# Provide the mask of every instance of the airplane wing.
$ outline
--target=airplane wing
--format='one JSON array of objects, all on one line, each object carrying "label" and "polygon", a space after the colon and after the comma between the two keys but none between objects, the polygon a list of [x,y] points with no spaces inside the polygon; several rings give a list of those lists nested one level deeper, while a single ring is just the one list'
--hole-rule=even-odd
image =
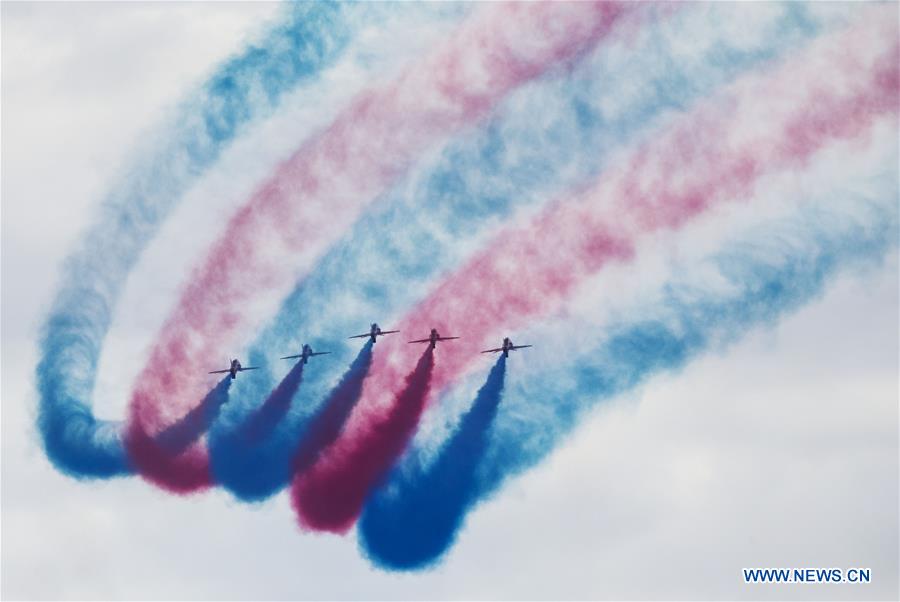
[{"label": "airplane wing", "polygon": [[533,347],[533,345],[529,345],[515,345],[510,348],[512,350],[524,348]]},{"label": "airplane wing", "polygon": [[[311,356],[316,356],[328,354],[330,354],[333,352],[314,352],[309,355]],[[294,356],[297,357],[301,357],[299,356]]]},{"label": "airplane wing", "polygon": [[453,336],[445,337],[446,336],[442,336],[437,339],[442,341],[445,340],[449,340],[458,339],[462,337]]},{"label": "airplane wing", "polygon": [[426,339],[424,339],[411,341],[407,342],[411,344],[414,343],[426,343],[430,342],[430,338]]},{"label": "airplane wing", "polygon": [[348,339],[363,338],[367,338],[371,336],[370,332],[365,334],[355,335],[347,338],[350,338]]},{"label": "airplane wing", "polygon": [[241,367],[240,370],[241,371],[251,370],[260,369],[260,367]]},{"label": "airplane wing", "polygon": [[230,371],[230,369],[226,370],[212,371],[207,374],[220,374],[229,373]]},{"label": "airplane wing", "polygon": [[293,359],[300,358],[302,357],[302,353],[301,355],[295,355],[282,357],[279,359]]},{"label": "airplane wing", "polygon": [[377,334],[385,335],[383,334],[387,334],[398,333],[401,331],[397,330],[390,330],[384,331],[384,330]]},{"label": "airplane wing", "polygon": [[503,351],[503,348],[495,348],[497,349],[492,349],[483,351],[480,353],[488,353],[499,352]]}]

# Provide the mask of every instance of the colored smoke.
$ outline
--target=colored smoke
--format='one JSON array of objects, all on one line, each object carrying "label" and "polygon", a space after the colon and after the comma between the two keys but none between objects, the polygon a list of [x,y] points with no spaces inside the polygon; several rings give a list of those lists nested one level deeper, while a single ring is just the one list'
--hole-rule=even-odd
[{"label": "colored smoke", "polygon": [[[677,371],[702,354],[730,345],[753,328],[772,324],[821,295],[828,283],[838,274],[881,261],[886,253],[897,249],[898,210],[896,206],[897,181],[878,183],[878,197],[850,201],[851,211],[835,211],[821,207],[804,208],[790,217],[757,227],[696,267],[697,274],[679,274],[661,286],[657,295],[607,326],[598,345],[575,349],[563,364],[523,374],[508,389],[491,427],[478,442],[479,456],[461,483],[465,493],[446,491],[444,496],[457,496],[462,502],[446,506],[462,515],[441,515],[443,498],[428,491],[444,482],[436,473],[452,462],[446,455],[472,420],[470,411],[431,468],[420,468],[415,447],[392,472],[390,478],[370,499],[360,521],[361,544],[374,562],[388,569],[397,570],[424,568],[451,545],[468,512],[500,489],[505,482],[545,459],[598,404],[638,387],[659,373]],[[582,324],[559,319],[546,324],[546,332],[570,332]]]},{"label": "colored smoke", "polygon": [[[129,412],[132,419],[140,415],[150,431],[159,426],[150,423],[155,414],[175,411],[192,396],[201,359],[232,345],[260,325],[261,315],[243,310],[266,298],[283,297],[311,269],[318,257],[418,160],[422,153],[437,147],[458,131],[483,121],[493,106],[516,89],[554,67],[572,63],[611,31],[622,15],[633,9],[630,4],[606,3],[534,3],[485,5],[443,41],[391,80],[375,85],[356,96],[327,127],[303,142],[245,201],[193,272],[152,349],[131,396]],[[175,364],[163,372],[161,365],[168,359]]]},{"label": "colored smoke", "polygon": [[351,37],[353,3],[299,2],[286,6],[284,15],[259,40],[221,65],[199,89],[182,101],[173,119],[154,136],[159,141],[142,149],[122,171],[128,175],[108,192],[100,210],[76,251],[65,262],[59,288],[41,334],[36,380],[39,399],[37,424],[47,456],[60,471],[77,478],[109,477],[130,474],[133,469],[123,446],[122,423],[94,418],[91,403],[100,351],[127,276],[158,229],[196,179],[209,169],[247,125],[272,112],[287,93],[301,82],[315,77],[337,59]]},{"label": "colored smoke", "polygon": [[[716,205],[751,199],[761,178],[806,166],[818,152],[839,141],[861,136],[884,118],[897,115],[897,49],[894,29],[879,11],[867,13],[862,24],[819,40],[771,72],[750,75],[676,120],[650,144],[641,145],[587,191],[573,199],[559,199],[525,224],[505,228],[454,273],[449,274],[397,324],[402,331],[419,332],[433,326],[465,336],[484,337],[518,327],[559,310],[576,288],[615,261],[631,261],[637,242],[663,228],[679,229]],[[391,398],[401,386],[402,367],[412,362],[413,350],[395,347],[393,354],[377,357],[359,407],[383,414],[391,410]],[[477,359],[467,348],[448,347],[434,373],[431,389],[437,394],[465,373]],[[351,433],[328,450],[324,460],[336,474],[352,470],[337,465],[356,456],[348,452],[357,444]],[[826,77],[808,68],[825,59],[835,62],[838,56],[855,59],[838,64]],[[821,80],[839,75],[850,82],[840,88],[821,90]],[[746,136],[746,122],[764,114],[765,124]],[[789,101],[772,93],[790,83],[793,87]],[[871,39],[882,41],[872,53]],[[376,423],[377,416],[360,417]]]},{"label": "colored smoke", "polygon": [[303,362],[298,360],[288,373],[259,408],[249,416],[247,420],[242,424],[235,436],[247,446],[256,446],[269,436],[275,428],[284,418],[290,409],[291,403],[299,388],[302,381],[304,366]]},{"label": "colored smoke", "polygon": [[170,455],[178,455],[184,451],[208,430],[218,416],[222,405],[228,401],[228,394],[232,381],[230,374],[221,380],[219,384],[210,391],[200,404],[181,419],[161,432],[156,438],[156,443]]},{"label": "colored smoke", "polygon": [[[300,379],[290,374],[301,371],[299,362],[259,409],[238,426],[217,428],[210,434],[209,443],[212,466],[217,482],[243,501],[254,502],[266,499],[287,485],[296,471],[313,462],[321,449],[330,444],[340,431],[348,415],[357,401],[371,362],[372,344],[367,342],[337,384],[321,403],[317,410],[297,424],[287,412],[297,393],[297,387],[284,387],[287,381]],[[248,437],[249,432],[262,437]]]},{"label": "colored smoke", "polygon": [[476,469],[483,457],[491,427],[503,393],[507,358],[501,355],[479,391],[471,408],[463,417],[458,427],[430,467],[403,466],[403,470],[395,470],[386,484],[371,495],[361,516],[359,527],[361,543],[367,554],[376,564],[392,569],[418,569],[437,562],[453,542],[469,507],[480,495]]},{"label": "colored smoke", "polygon": [[209,428],[218,415],[222,405],[228,401],[228,394],[232,381],[230,375],[226,375],[201,401],[183,417],[154,436],[149,435],[138,420],[129,423],[125,442],[128,454],[136,470],[146,479],[173,493],[181,494],[211,486],[212,480],[206,465],[198,451],[198,440]]},{"label": "colored smoke", "polygon": [[[684,10],[672,17],[645,16],[643,28],[628,27],[629,35],[615,34],[572,69],[554,73],[516,91],[505,100],[485,127],[461,132],[438,156],[419,165],[406,182],[378,201],[385,209],[366,213],[299,283],[249,349],[252,362],[263,361],[270,349],[290,349],[300,344],[297,332],[325,341],[344,336],[375,315],[395,315],[412,304],[445,273],[461,262],[477,237],[492,229],[524,205],[540,203],[600,169],[621,147],[638,141],[654,130],[672,109],[682,110],[743,73],[771,62],[827,28],[813,5],[785,4],[769,19],[744,18],[734,5],[704,5],[702,10]],[[325,365],[308,374],[296,401],[302,407],[320,402],[339,373],[338,365]],[[703,51],[695,61],[678,61],[679,32],[686,27],[703,37],[694,41]],[[278,382],[265,370],[251,381],[241,383],[261,398]],[[751,34],[755,44],[737,43],[725,33],[738,22]],[[615,103],[620,87],[642,91],[627,103]],[[230,460],[214,458],[219,449],[210,449],[217,472]],[[228,412],[250,413],[253,409],[235,404]],[[729,24],[721,29],[706,26],[711,22]],[[516,253],[518,249],[506,245],[504,253]]]},{"label": "colored smoke", "polygon": [[362,390],[363,382],[368,374],[372,359],[373,342],[369,340],[364,345],[355,361],[315,414],[308,422],[304,433],[298,445],[292,461],[293,474],[299,474],[308,470],[317,460],[321,451],[330,445],[337,438],[352,410],[358,401]]},{"label": "colored smoke", "polygon": [[434,366],[434,350],[428,347],[413,371],[405,378],[405,387],[398,393],[390,412],[380,419],[372,422],[361,432],[355,433],[353,443],[347,455],[338,464],[318,463],[308,472],[299,475],[292,486],[292,500],[302,527],[309,529],[343,533],[350,528],[358,515],[369,492],[387,473],[405,449],[413,435],[423,408]]}]

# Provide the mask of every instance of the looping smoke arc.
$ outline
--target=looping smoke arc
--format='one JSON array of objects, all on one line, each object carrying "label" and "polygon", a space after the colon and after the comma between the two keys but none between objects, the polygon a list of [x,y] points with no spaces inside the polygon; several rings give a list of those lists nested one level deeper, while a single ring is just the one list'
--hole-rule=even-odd
[{"label": "looping smoke arc", "polygon": [[[241,501],[260,502],[286,488],[301,529],[344,534],[358,521],[362,549],[374,564],[392,570],[420,570],[443,560],[472,511],[513,477],[542,460],[595,405],[687,363],[816,298],[838,273],[897,251],[897,148],[884,134],[896,131],[900,87],[896,4],[828,11],[806,4],[784,4],[760,17],[751,7],[613,3],[506,3],[461,9],[422,6],[405,12],[386,4],[292,3],[257,41],[220,67],[191,94],[110,191],[82,244],[64,266],[62,282],[44,326],[37,369],[38,426],[48,458],[60,471],[80,479],[136,474],[166,491],[184,495],[220,485]],[[360,33],[372,19],[399,36],[411,22],[435,30],[424,49],[348,88],[324,123],[310,123],[309,131],[242,204],[204,257],[196,258],[130,396],[126,423],[96,419],[90,405],[100,353],[126,279],[168,215],[228,148],[300,90],[332,89],[342,60],[365,66],[377,52]],[[586,288],[613,268],[634,272],[656,236],[687,244],[704,220],[741,221],[740,205],[752,205],[777,180],[829,188],[834,194],[785,195],[784,211],[690,267],[705,276],[665,275],[656,295],[593,333],[585,333]],[[501,356],[490,369],[479,351],[507,336],[544,342],[575,333],[592,339],[569,354],[534,364],[521,355]],[[356,349],[344,337],[377,317],[405,333],[441,332],[462,338],[425,351],[388,337]],[[214,384],[204,378],[209,357],[221,357],[223,349],[243,349],[260,370]],[[455,397],[471,382],[451,431],[420,429],[430,410]],[[334,353],[308,363],[271,365],[271,354],[300,346],[301,337]],[[747,34],[739,43],[708,23],[728,19]],[[694,32],[695,53],[684,56],[684,31]],[[275,312],[243,311],[270,303]]]}]

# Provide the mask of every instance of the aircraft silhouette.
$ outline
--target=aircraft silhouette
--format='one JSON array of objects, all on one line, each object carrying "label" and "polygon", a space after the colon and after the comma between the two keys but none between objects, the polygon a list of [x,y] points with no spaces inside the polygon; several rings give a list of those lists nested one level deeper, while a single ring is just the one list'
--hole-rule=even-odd
[{"label": "aircraft silhouette", "polygon": [[359,338],[370,338],[373,343],[377,342],[377,337],[388,334],[400,332],[397,330],[392,330],[384,331],[379,327],[377,323],[372,323],[370,328],[370,332],[366,334],[355,335],[348,338],[350,339]]},{"label": "aircraft silhouette", "polygon": [[433,349],[436,347],[437,342],[442,341],[457,339],[461,337],[450,336],[452,337],[445,337],[441,336],[435,328],[432,328],[430,334],[428,338],[419,340],[409,341],[409,343],[430,343],[430,348]]},{"label": "aircraft silhouette", "polygon": [[231,379],[235,379],[237,373],[242,371],[259,369],[259,367],[243,367],[238,359],[231,360],[231,365],[229,369],[224,370],[212,371],[208,374],[219,374],[230,373]]},{"label": "aircraft silhouette", "polygon": [[510,351],[530,347],[533,345],[521,345],[517,346],[513,344],[513,343],[509,337],[505,337],[503,341],[502,347],[483,351],[480,353],[487,353],[502,352],[504,357],[508,357]]},{"label": "aircraft silhouette", "polygon": [[302,364],[307,364],[309,358],[315,356],[329,354],[332,352],[313,352],[312,348],[307,344],[303,344],[301,354],[282,357],[279,359],[295,359],[299,358]]}]

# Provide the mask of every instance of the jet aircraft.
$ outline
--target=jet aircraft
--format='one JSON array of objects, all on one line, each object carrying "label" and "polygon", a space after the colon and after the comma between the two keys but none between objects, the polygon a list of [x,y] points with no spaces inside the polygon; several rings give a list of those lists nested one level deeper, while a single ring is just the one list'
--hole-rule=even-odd
[{"label": "jet aircraft", "polygon": [[521,345],[517,346],[513,344],[513,343],[509,337],[505,337],[503,341],[502,347],[483,351],[480,353],[487,353],[502,352],[504,357],[508,357],[509,351],[523,348],[532,347],[532,345]]},{"label": "jet aircraft", "polygon": [[450,336],[452,337],[445,337],[441,336],[435,328],[432,328],[430,334],[428,338],[419,340],[409,341],[409,343],[430,343],[430,348],[433,349],[435,348],[438,341],[443,341],[457,339],[461,337]]},{"label": "jet aircraft", "polygon": [[298,355],[286,356],[279,359],[295,359],[299,358],[302,364],[307,364],[309,358],[315,356],[329,354],[332,352],[313,352],[312,348],[307,344],[303,344],[301,354]]},{"label": "jet aircraft", "polygon": [[355,335],[348,338],[350,339],[359,338],[370,338],[373,343],[377,342],[377,337],[388,334],[400,332],[397,330],[392,330],[384,331],[379,327],[377,323],[372,323],[370,328],[370,332],[366,334]]},{"label": "jet aircraft", "polygon": [[242,371],[259,369],[259,367],[243,367],[238,359],[232,359],[230,368],[225,370],[212,371],[208,374],[219,374],[230,373],[231,379],[235,379],[238,372]]}]

